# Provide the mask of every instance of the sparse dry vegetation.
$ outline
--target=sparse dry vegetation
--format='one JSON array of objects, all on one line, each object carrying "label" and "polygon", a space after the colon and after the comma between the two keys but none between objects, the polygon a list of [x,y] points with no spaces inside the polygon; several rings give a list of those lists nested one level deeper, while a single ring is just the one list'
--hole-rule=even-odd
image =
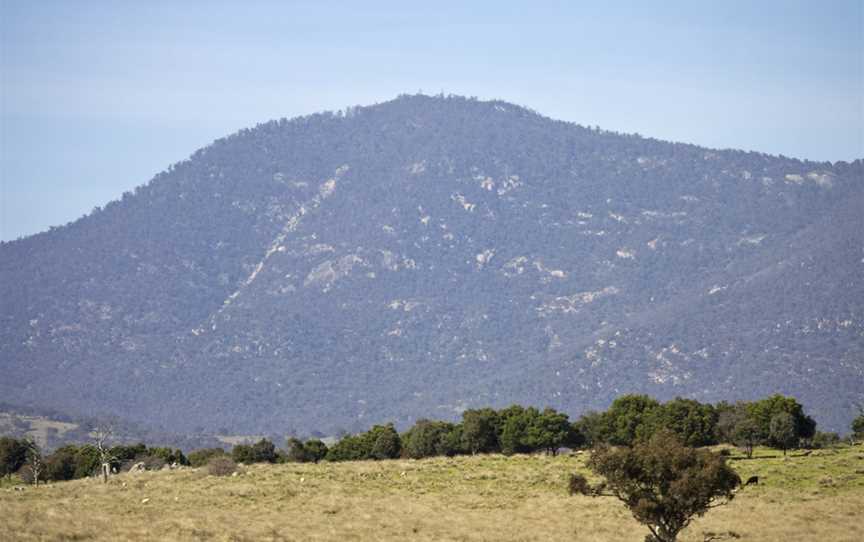
[{"label": "sparse dry vegetation", "polygon": [[[615,498],[570,497],[567,490],[569,473],[581,472],[593,482],[598,481],[584,465],[588,454],[557,456],[468,456],[412,460],[250,465],[237,477],[211,477],[204,468],[118,475],[104,485],[91,478],[17,491],[6,485],[0,492],[0,539],[5,540],[448,540],[576,540],[580,541],[643,540],[645,530]],[[818,451],[807,456],[792,453],[784,460],[780,451],[759,448],[751,460],[736,452],[730,462],[744,479],[758,473],[761,483],[741,493],[731,504],[695,521],[680,535],[680,541],[727,540],[800,542],[813,540],[854,541],[864,539],[859,510],[864,509],[864,446]]]},{"label": "sparse dry vegetation", "polygon": [[207,470],[209,474],[216,476],[227,476],[237,472],[237,465],[230,457],[224,456],[216,456],[211,458],[207,464]]}]

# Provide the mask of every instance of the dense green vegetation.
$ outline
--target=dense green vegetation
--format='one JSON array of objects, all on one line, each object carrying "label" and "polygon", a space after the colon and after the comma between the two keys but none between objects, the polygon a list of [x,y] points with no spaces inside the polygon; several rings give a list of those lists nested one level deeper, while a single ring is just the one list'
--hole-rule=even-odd
[{"label": "dense green vegetation", "polygon": [[[111,470],[117,472],[141,463],[141,468],[152,470],[174,465],[205,466],[215,458],[228,458],[239,464],[372,460],[500,453],[507,455],[519,453],[543,453],[554,456],[562,448],[574,449],[609,445],[631,447],[648,441],[659,432],[666,432],[686,447],[700,447],[723,443],[739,446],[749,457],[755,446],[769,446],[784,451],[799,447],[816,448],[833,446],[841,440],[837,433],[817,433],[815,422],[794,398],[776,395],[752,402],[706,404],[690,399],[677,398],[664,403],[644,395],[627,395],[617,398],[606,411],[587,413],[572,422],[567,415],[550,408],[540,409],[515,405],[500,409],[485,408],[465,410],[459,423],[422,419],[400,434],[393,424],[377,425],[365,432],[345,435],[329,447],[321,439],[289,437],[283,452],[269,439],[263,438],[252,444],[236,444],[230,452],[218,447],[198,449],[186,455],[180,449],[139,444],[112,446],[109,451]],[[41,477],[48,480],[66,480],[90,476],[99,472],[101,461],[99,450],[94,444],[65,445],[42,458]],[[3,436],[0,440],[0,474],[9,475],[29,466],[29,450],[39,450],[31,441]],[[852,423],[852,432],[861,435],[861,417]]]}]

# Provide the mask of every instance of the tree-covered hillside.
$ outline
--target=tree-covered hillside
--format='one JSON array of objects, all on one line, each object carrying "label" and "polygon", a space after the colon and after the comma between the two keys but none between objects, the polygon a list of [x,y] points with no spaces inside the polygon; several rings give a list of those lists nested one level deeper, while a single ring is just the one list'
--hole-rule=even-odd
[{"label": "tree-covered hillside", "polygon": [[93,416],[111,415],[173,431],[337,432],[389,421],[404,425],[420,417],[456,418],[466,407],[518,403],[549,405],[576,415],[588,409],[605,409],[614,397],[630,392],[713,401],[756,398],[776,392],[797,396],[824,429],[846,429],[864,395],[864,163],[818,163],[733,150],[712,150],[557,122],[513,104],[452,97],[404,96],[388,103],[262,124],[217,141],[137,189],[74,223],[0,246],[0,394],[5,402]]}]

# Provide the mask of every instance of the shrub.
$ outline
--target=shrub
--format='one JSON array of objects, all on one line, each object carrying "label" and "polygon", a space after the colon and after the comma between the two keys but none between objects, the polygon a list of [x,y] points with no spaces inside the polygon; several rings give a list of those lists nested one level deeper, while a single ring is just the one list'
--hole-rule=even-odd
[{"label": "shrub", "polygon": [[420,458],[436,456],[452,456],[460,452],[462,439],[461,427],[448,422],[424,420],[419,421],[402,436],[403,451],[409,458]]},{"label": "shrub", "polygon": [[310,462],[317,463],[327,455],[328,449],[325,443],[318,439],[308,439],[305,443],[296,438],[292,437],[287,440],[287,451],[285,455],[285,461],[290,462]]},{"label": "shrub", "polygon": [[394,458],[398,457],[401,450],[401,441],[398,434],[392,424],[376,425],[367,432],[356,435],[347,435],[328,450],[326,458],[330,461],[343,461]]},{"label": "shrub", "polygon": [[253,445],[236,445],[232,451],[232,456],[235,462],[248,464],[266,462],[271,463],[275,463],[277,458],[275,446],[269,439],[262,439]]},{"label": "shrub", "polygon": [[813,438],[809,442],[809,446],[817,449],[830,448],[836,446],[841,442],[841,438],[837,433],[831,432],[819,432],[817,431]]},{"label": "shrub", "polygon": [[329,461],[347,461],[369,459],[372,448],[362,434],[360,435],[347,435],[343,437],[333,446],[328,450],[326,458]]},{"label": "shrub", "polygon": [[285,461],[301,463],[309,461],[306,447],[300,439],[292,437],[287,440],[287,450],[285,456]]},{"label": "shrub", "polygon": [[304,444],[307,461],[317,463],[326,457],[328,450],[327,445],[319,439],[309,439]]},{"label": "shrub", "polygon": [[75,464],[76,465],[75,478],[84,478],[96,472],[98,472],[101,466],[99,450],[93,445],[87,444],[77,448]]},{"label": "shrub", "polygon": [[221,448],[206,448],[193,451],[188,456],[189,464],[193,467],[201,467],[206,465],[213,457],[225,455],[225,451]]},{"label": "shrub", "polygon": [[593,489],[583,475],[576,473],[574,473],[569,476],[568,485],[568,491],[570,495],[593,495]]},{"label": "shrub", "polygon": [[212,457],[207,464],[208,474],[216,476],[227,476],[232,474],[237,471],[237,464],[230,458],[226,455],[217,455]]},{"label": "shrub", "polygon": [[70,480],[75,477],[76,469],[76,458],[74,446],[59,449],[45,459],[45,475],[46,479],[54,481],[61,481]]},{"label": "shrub", "polygon": [[385,459],[394,459],[399,457],[401,452],[401,440],[398,434],[392,425],[387,425],[379,433],[373,444],[370,454],[372,458],[380,460]]}]

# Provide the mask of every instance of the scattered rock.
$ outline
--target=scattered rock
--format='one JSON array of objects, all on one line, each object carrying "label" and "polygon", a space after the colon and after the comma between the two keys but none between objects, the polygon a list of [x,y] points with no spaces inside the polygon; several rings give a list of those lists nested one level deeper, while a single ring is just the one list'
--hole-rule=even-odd
[{"label": "scattered rock", "polygon": [[142,498],[141,504],[145,504],[149,503],[150,499],[148,498],[144,498],[143,500]]}]

